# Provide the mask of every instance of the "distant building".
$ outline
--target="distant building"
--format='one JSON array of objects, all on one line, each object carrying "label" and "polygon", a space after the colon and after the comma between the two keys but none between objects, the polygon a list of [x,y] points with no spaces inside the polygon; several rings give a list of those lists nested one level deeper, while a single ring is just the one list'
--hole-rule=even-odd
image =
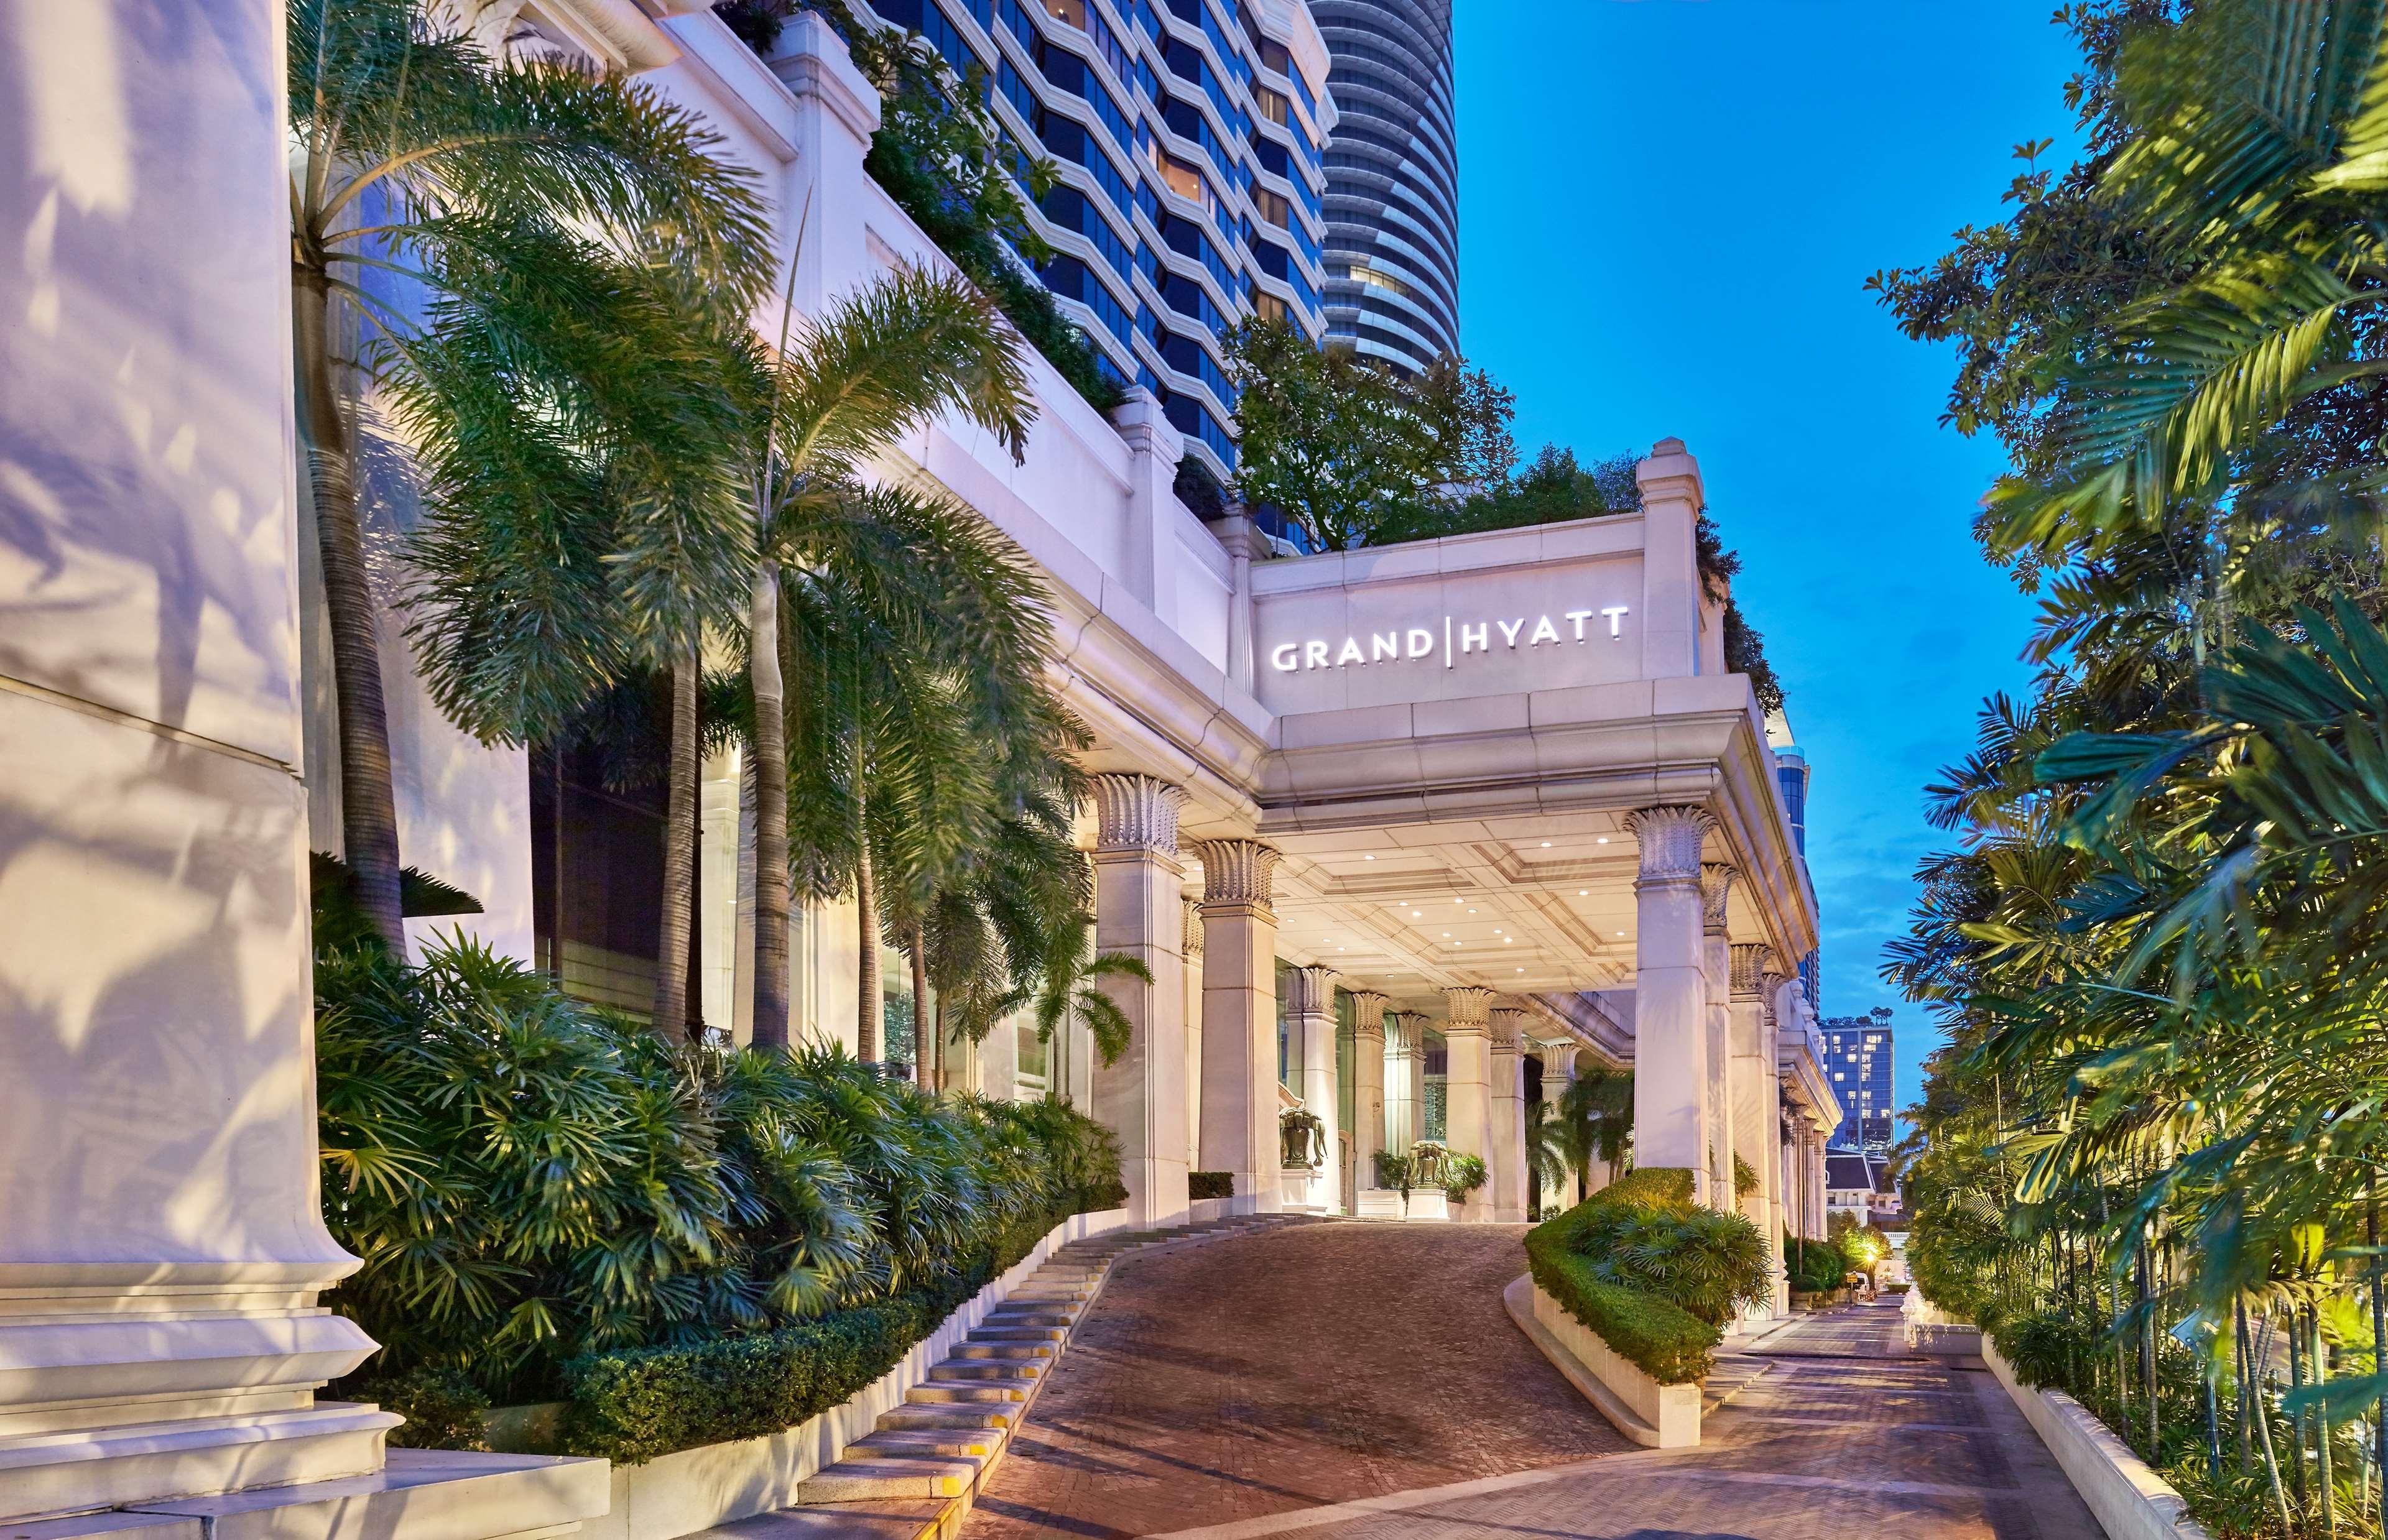
[{"label": "distant building", "polygon": [[1848,1213],[1859,1226],[1876,1225],[1886,1229],[1902,1221],[1900,1198],[1888,1178],[1885,1158],[1868,1150],[1835,1146],[1828,1149],[1825,1160],[1826,1217]]},{"label": "distant building", "polygon": [[1878,1158],[1886,1155],[1893,1142],[1892,1044],[1891,1011],[1879,1007],[1866,1016],[1825,1017],[1818,1023],[1827,1043],[1826,1070],[1845,1113],[1830,1142],[1835,1148],[1862,1149]]}]

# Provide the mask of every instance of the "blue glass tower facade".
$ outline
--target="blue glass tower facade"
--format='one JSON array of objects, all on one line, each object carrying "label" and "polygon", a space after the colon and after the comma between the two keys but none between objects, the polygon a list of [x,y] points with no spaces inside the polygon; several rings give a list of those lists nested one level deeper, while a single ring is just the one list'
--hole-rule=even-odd
[{"label": "blue glass tower facade", "polygon": [[1058,179],[1036,210],[1038,232],[1059,253],[1040,275],[1100,350],[1109,372],[1153,390],[1195,456],[1224,480],[1232,466],[1234,393],[1224,370],[1219,335],[1249,315],[1289,318],[1314,338],[1324,331],[1324,143],[1333,121],[1325,53],[1303,0],[869,0],[879,19],[924,34],[959,71],[983,70],[992,85],[996,116],[1024,152],[1051,158]]},{"label": "blue glass tower facade", "polygon": [[1827,1045],[1825,1067],[1843,1109],[1843,1118],[1830,1138],[1831,1146],[1887,1153],[1893,1141],[1893,1033],[1890,1011],[1880,1007],[1869,1016],[1825,1018],[1818,1023]]}]

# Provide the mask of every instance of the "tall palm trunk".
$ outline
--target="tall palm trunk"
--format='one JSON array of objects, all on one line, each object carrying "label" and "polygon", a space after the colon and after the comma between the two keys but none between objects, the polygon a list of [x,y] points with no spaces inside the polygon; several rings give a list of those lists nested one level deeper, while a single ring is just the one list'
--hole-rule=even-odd
[{"label": "tall palm trunk", "polygon": [[857,1056],[864,1062],[876,1065],[882,1058],[883,1007],[879,955],[879,925],[873,876],[862,793],[857,792],[857,820],[863,828],[858,844],[857,879],[857,937],[858,940]]},{"label": "tall palm trunk", "polygon": [[320,271],[294,270],[294,315],[299,405],[329,625],[337,701],[343,851],[356,901],[375,932],[397,955],[404,956],[400,882],[401,865],[374,600],[369,583],[354,476],[354,445],[333,377],[329,284]]},{"label": "tall palm trunk", "polygon": [[754,749],[756,753],[754,952],[754,975],[751,1016],[753,1043],[760,1048],[785,1049],[790,1030],[789,972],[790,886],[788,865],[786,737],[779,637],[780,594],[777,564],[767,560],[759,564],[753,590],[750,674],[754,701]]},{"label": "tall palm trunk", "polygon": [[923,928],[917,922],[910,928],[908,943],[913,996],[915,1084],[923,1091],[935,1089],[934,1060],[937,1041],[929,1015],[929,992]]},{"label": "tall palm trunk", "polygon": [[690,937],[694,881],[698,757],[697,704],[699,663],[692,649],[674,660],[671,672],[672,705],[663,859],[663,886],[653,1029],[667,1038],[684,1034],[689,1017]]}]

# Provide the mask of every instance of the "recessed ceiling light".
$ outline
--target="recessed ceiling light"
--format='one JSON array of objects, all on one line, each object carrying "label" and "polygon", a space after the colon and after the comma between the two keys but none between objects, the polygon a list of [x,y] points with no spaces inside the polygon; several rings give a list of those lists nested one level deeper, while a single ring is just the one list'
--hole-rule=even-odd
[{"label": "recessed ceiling light", "polygon": [[1521,966],[1515,970],[1518,973],[1523,973],[1525,970]]},{"label": "recessed ceiling light", "polygon": [[1413,917],[1422,917],[1422,911],[1416,910],[1413,910]]},{"label": "recessed ceiling light", "polygon": [[1579,896],[1588,896],[1588,890],[1579,890]]},{"label": "recessed ceiling light", "polygon": [[1608,837],[1600,837],[1594,841],[1598,844],[1606,844],[1609,842]]},{"label": "recessed ceiling light", "polygon": [[1541,848],[1551,848],[1552,842],[1547,840],[1541,841]]},{"label": "recessed ceiling light", "polygon": [[1504,937],[1505,944],[1514,944],[1515,937]]},{"label": "recessed ceiling light", "polygon": [[1372,861],[1377,858],[1371,853],[1364,854],[1364,860],[1368,861]]},{"label": "recessed ceiling light", "polygon": [[1446,931],[1442,933],[1444,938],[1448,939],[1451,933]]},{"label": "recessed ceiling light", "polygon": [[1620,931],[1614,934],[1621,940],[1627,933]]},{"label": "recessed ceiling light", "polygon": [[1347,950],[1344,946],[1338,946],[1336,950],[1340,953]]}]

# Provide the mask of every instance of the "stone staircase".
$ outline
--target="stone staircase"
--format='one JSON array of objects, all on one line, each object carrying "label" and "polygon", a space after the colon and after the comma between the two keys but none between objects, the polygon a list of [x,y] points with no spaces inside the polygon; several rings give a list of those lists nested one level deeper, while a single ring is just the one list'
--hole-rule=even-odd
[{"label": "stone staircase", "polygon": [[797,1505],[718,1526],[705,1534],[755,1540],[826,1536],[864,1540],[927,1540],[954,1534],[1049,1370],[1119,1258],[1132,1253],[1162,1252],[1290,1224],[1321,1222],[1306,1216],[1265,1215],[1225,1218],[1169,1231],[1117,1231],[1061,1247],[997,1305],[869,1434],[846,1446],[839,1459],[799,1484]]}]

